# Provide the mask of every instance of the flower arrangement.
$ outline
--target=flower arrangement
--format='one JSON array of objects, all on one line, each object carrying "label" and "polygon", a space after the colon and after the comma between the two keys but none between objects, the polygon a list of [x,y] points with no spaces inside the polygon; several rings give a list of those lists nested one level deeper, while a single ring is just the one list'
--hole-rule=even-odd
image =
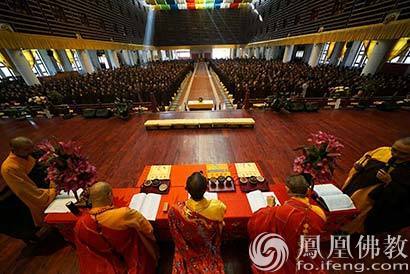
[{"label": "flower arrangement", "polygon": [[33,97],[32,97],[28,99],[28,103],[30,103],[41,106],[47,104],[47,98],[44,96],[35,96]]},{"label": "flower arrangement", "polygon": [[54,144],[47,140],[37,145],[37,149],[43,154],[39,159],[39,164],[44,164],[47,168],[47,174],[46,181],[54,182],[58,193],[62,190],[67,192],[73,191],[77,201],[79,200],[77,196],[77,190],[81,188],[85,190],[95,182],[96,172],[95,166],[91,165],[85,156],[80,152],[80,148],[74,141],[62,142],[57,142]]},{"label": "flower arrangement", "polygon": [[293,171],[297,173],[306,176],[304,177],[310,179],[312,186],[313,182],[319,184],[328,183],[332,180],[337,158],[341,157],[341,149],[344,147],[335,136],[320,131],[317,133],[311,134],[312,137],[307,140],[310,144],[297,149],[303,151],[303,154],[295,159],[293,165]]}]

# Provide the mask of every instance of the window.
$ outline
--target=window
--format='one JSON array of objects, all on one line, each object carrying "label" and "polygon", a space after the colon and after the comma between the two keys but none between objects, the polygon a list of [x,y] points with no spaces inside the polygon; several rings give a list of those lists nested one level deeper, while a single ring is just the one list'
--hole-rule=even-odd
[{"label": "window", "polygon": [[65,15],[64,10],[61,6],[57,5],[52,5],[51,8],[54,16],[56,20],[62,22],[66,22],[67,20]]},{"label": "window", "polygon": [[298,58],[302,58],[304,54],[304,51],[302,50],[298,50],[297,52],[296,50],[296,53],[295,57]]},{"label": "window", "polygon": [[356,54],[353,64],[353,67],[357,67],[361,68],[362,67],[367,63],[367,59],[368,59],[366,55],[365,48],[364,44],[362,42],[360,46],[360,47]]},{"label": "window", "polygon": [[106,69],[110,68],[108,61],[105,55],[105,54],[100,55],[102,56],[98,56],[99,63],[103,65]]},{"label": "window", "polygon": [[8,79],[13,80],[15,79],[15,75],[13,71],[4,64],[1,61],[0,64],[0,78],[3,79],[10,78]]},{"label": "window", "polygon": [[326,60],[326,57],[329,50],[330,42],[327,42],[323,44],[321,51],[319,57],[320,55],[318,63],[321,64],[328,64],[329,62],[330,61]]},{"label": "window", "polygon": [[404,53],[392,59],[389,63],[406,64],[410,64],[410,48],[408,48]]},{"label": "window", "polygon": [[34,58],[34,65],[32,68],[32,70],[36,76],[49,76],[50,74],[41,56],[37,50],[33,50],[31,51]]},{"label": "window", "polygon": [[74,70],[77,71],[81,71],[83,70],[80,60],[78,53],[76,50],[73,50],[74,63],[73,61],[72,65]]},{"label": "window", "polygon": [[176,56],[176,59],[189,59],[191,58],[191,54],[189,49],[183,49],[179,50],[175,50],[174,52],[174,56]]},{"label": "window", "polygon": [[212,59],[226,59],[230,58],[230,49],[228,48],[215,48],[213,49],[212,50]]}]

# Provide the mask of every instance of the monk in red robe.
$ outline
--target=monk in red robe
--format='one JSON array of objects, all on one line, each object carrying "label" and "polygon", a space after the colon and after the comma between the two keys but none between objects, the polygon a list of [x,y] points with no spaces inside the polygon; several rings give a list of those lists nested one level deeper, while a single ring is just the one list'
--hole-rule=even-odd
[{"label": "monk in red robe", "polygon": [[149,273],[154,273],[156,269],[157,259],[157,249],[151,224],[138,212],[127,207],[119,208],[115,208],[112,204],[113,199],[111,186],[107,183],[103,182],[99,182],[90,187],[90,199],[92,203],[92,209],[87,213],[82,215],[77,222],[75,229],[76,239],[77,253],[79,260],[81,274],[92,274],[96,273],[113,274],[128,273],[126,274]]},{"label": "monk in red robe", "polygon": [[223,218],[227,207],[220,200],[208,200],[204,198],[204,194],[207,188],[207,180],[200,172],[195,172],[187,179],[186,189],[191,196],[188,200],[172,207],[169,211],[169,221],[170,229],[175,245],[175,250],[172,274],[191,274],[211,273],[213,274],[224,273],[224,265],[220,254],[221,236],[223,225]]},{"label": "monk in red robe", "polygon": [[[300,253],[301,240],[301,235],[315,236],[320,234],[325,224],[326,216],[323,210],[319,207],[310,204],[309,200],[306,196],[308,189],[308,184],[303,176],[299,175],[289,176],[286,182],[286,187],[291,198],[280,206],[272,207],[273,203],[268,201],[269,206],[258,210],[250,219],[248,225],[248,232],[251,241],[264,232],[277,234],[283,237],[289,251],[289,255],[287,260],[283,266],[274,273],[309,273],[309,271],[304,271],[303,269],[297,270],[296,267]],[[314,264],[315,268],[320,269],[320,256],[313,259],[309,257],[300,257],[301,261]],[[252,268],[253,273],[269,273],[259,270],[253,263]],[[322,273],[319,271],[315,271],[311,273]]]}]

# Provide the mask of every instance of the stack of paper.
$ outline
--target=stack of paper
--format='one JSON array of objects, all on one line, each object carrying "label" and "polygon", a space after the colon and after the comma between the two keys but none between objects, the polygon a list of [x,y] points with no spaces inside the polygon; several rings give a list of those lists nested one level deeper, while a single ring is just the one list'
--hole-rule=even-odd
[{"label": "stack of paper", "polygon": [[267,207],[268,203],[267,204],[267,199],[269,196],[273,196],[275,200],[275,206],[281,205],[280,204],[280,203],[276,196],[273,192],[261,192],[260,190],[256,190],[246,194],[252,213],[256,212],[257,211],[262,208]]},{"label": "stack of paper", "polygon": [[159,179],[160,180],[169,180],[170,178],[171,169],[171,165],[152,165],[150,169],[150,171],[147,177],[147,180]]},{"label": "stack of paper", "polygon": [[138,193],[133,196],[130,202],[129,207],[138,211],[148,220],[153,221],[155,221],[160,204],[161,199],[161,195],[160,194],[150,193],[149,194],[143,193]]},{"label": "stack of paper", "polygon": [[261,175],[255,163],[235,163],[235,166],[237,171],[238,177],[242,177],[261,176]]},{"label": "stack of paper", "polygon": [[[47,208],[44,212],[45,214],[54,213],[69,213],[70,211],[66,206],[67,203],[72,202],[76,202],[76,199],[73,192],[68,193],[63,191],[61,191],[59,195],[57,195],[55,199]],[[79,198],[84,189],[80,189],[76,191]]]}]

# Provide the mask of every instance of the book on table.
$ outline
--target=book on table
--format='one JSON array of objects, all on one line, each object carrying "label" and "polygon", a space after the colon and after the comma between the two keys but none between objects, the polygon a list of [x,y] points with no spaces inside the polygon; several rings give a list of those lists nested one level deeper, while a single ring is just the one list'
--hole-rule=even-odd
[{"label": "book on table", "polygon": [[150,193],[149,194],[143,193],[138,193],[133,196],[130,202],[129,207],[138,211],[148,220],[151,221],[155,221],[160,204],[161,199],[161,195],[160,194]]},{"label": "book on table", "polygon": [[[54,201],[50,204],[44,212],[45,214],[54,213],[69,213],[70,211],[66,204],[70,202],[76,202],[76,199],[73,192],[71,191],[68,193],[64,191],[61,191],[56,197]],[[77,192],[78,197],[81,197],[80,196],[83,191],[83,189],[78,189]]]},{"label": "book on table", "polygon": [[315,185],[313,188],[314,192],[318,195],[317,201],[320,205],[326,209],[331,212],[336,211],[354,209],[356,208],[351,198],[334,185],[332,184],[323,184],[319,185]]},{"label": "book on table", "polygon": [[260,190],[256,190],[246,194],[248,202],[250,206],[252,213],[256,212],[260,209],[268,206],[268,197],[273,197],[275,202],[274,206],[276,206],[280,205],[280,203],[276,196],[274,192],[261,192]]}]

